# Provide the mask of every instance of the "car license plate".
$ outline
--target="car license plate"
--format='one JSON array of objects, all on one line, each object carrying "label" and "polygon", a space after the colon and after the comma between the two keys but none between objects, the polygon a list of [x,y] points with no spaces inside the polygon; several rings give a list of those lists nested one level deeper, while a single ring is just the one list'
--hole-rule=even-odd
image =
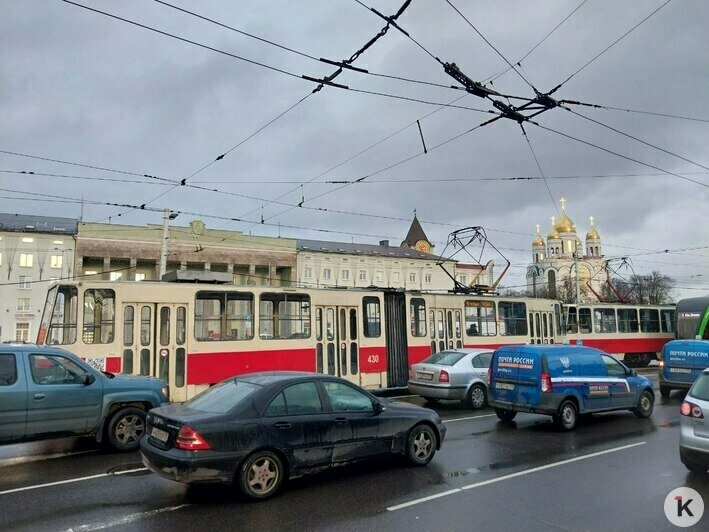
[{"label": "car license plate", "polygon": [[421,372],[417,373],[417,378],[424,380],[432,380],[433,374],[429,373],[419,373]]},{"label": "car license plate", "polygon": [[670,367],[672,368],[669,368],[670,373],[677,373],[688,374],[692,372],[692,370],[688,368],[676,368]]},{"label": "car license plate", "polygon": [[500,382],[496,382],[494,386],[498,389],[512,391],[515,389],[515,385],[510,383]]},{"label": "car license plate", "polygon": [[169,433],[165,431],[155,427],[153,427],[151,431],[151,436],[156,439],[164,443],[166,443],[168,439],[169,435]]}]

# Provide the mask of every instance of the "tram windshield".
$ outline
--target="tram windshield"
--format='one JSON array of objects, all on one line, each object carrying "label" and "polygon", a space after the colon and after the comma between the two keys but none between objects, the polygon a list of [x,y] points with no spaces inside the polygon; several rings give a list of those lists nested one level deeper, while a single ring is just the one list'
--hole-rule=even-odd
[{"label": "tram windshield", "polygon": [[52,287],[48,292],[37,337],[37,344],[60,345],[70,345],[76,342],[78,292],[76,286],[65,285]]},{"label": "tram windshield", "polygon": [[676,311],[677,321],[676,337],[679,339],[694,339],[698,336],[704,339],[709,339],[709,326],[707,326],[709,307],[709,297],[700,297],[681,300],[677,305]]}]

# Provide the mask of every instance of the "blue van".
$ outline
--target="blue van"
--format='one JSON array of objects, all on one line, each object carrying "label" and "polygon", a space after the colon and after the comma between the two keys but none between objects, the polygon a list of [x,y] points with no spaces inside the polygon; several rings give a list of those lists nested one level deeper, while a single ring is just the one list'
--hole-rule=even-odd
[{"label": "blue van", "polygon": [[660,392],[662,397],[668,397],[673,389],[688,390],[705,368],[709,367],[709,340],[675,340],[667,343],[663,348],[659,372]]},{"label": "blue van", "polygon": [[654,394],[651,380],[628,368],[611,356],[597,349],[580,346],[552,345],[503,346],[495,351],[490,365],[488,394],[490,403],[500,420],[511,421],[518,411],[550,415],[561,429],[568,430],[575,428],[579,414],[620,410],[631,410],[639,417],[648,418],[652,413],[654,405]]}]

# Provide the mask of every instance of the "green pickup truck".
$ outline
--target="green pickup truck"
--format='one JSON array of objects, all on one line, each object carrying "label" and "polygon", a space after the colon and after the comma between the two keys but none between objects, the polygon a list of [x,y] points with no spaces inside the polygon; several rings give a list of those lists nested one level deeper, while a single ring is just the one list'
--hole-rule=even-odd
[{"label": "green pickup truck", "polygon": [[166,381],[151,377],[119,375],[98,371],[74,355],[62,349],[26,344],[1,344],[0,349],[0,444],[14,443],[59,437],[89,435],[119,451],[131,451],[137,449],[145,430],[145,418],[148,410],[169,403]]}]

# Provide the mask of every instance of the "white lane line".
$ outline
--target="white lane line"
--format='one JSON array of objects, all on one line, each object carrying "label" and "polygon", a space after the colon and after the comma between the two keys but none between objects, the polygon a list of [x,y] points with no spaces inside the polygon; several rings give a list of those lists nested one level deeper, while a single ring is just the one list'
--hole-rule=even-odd
[{"label": "white lane line", "polygon": [[75,478],[47,483],[22,487],[1,491],[0,492],[0,496],[3,495],[21,492],[31,490],[54,486],[79,482],[99,478],[110,476],[118,476],[147,470],[147,468],[138,468],[112,473],[104,473],[82,477]]},{"label": "white lane line", "polygon": [[492,417],[496,416],[496,414],[484,414],[486,415],[482,415],[463,417],[459,418],[447,419],[443,420],[443,423],[446,423],[460,421],[474,419]]},{"label": "white lane line", "polygon": [[86,532],[104,529],[123,525],[164,513],[178,510],[190,506],[190,504],[183,504],[181,505],[161,508],[149,511],[131,514],[112,521],[81,525],[75,528],[70,528],[65,531],[67,532]]},{"label": "white lane line", "polygon": [[548,464],[483,481],[471,484],[429,496],[417,499],[387,508],[388,511],[394,511],[422,503],[432,499],[438,498],[462,491],[477,488],[483,486],[526,475],[567,464],[599,456],[632,448],[646,444],[646,441],[636,443],[622,446],[592,453]]}]

